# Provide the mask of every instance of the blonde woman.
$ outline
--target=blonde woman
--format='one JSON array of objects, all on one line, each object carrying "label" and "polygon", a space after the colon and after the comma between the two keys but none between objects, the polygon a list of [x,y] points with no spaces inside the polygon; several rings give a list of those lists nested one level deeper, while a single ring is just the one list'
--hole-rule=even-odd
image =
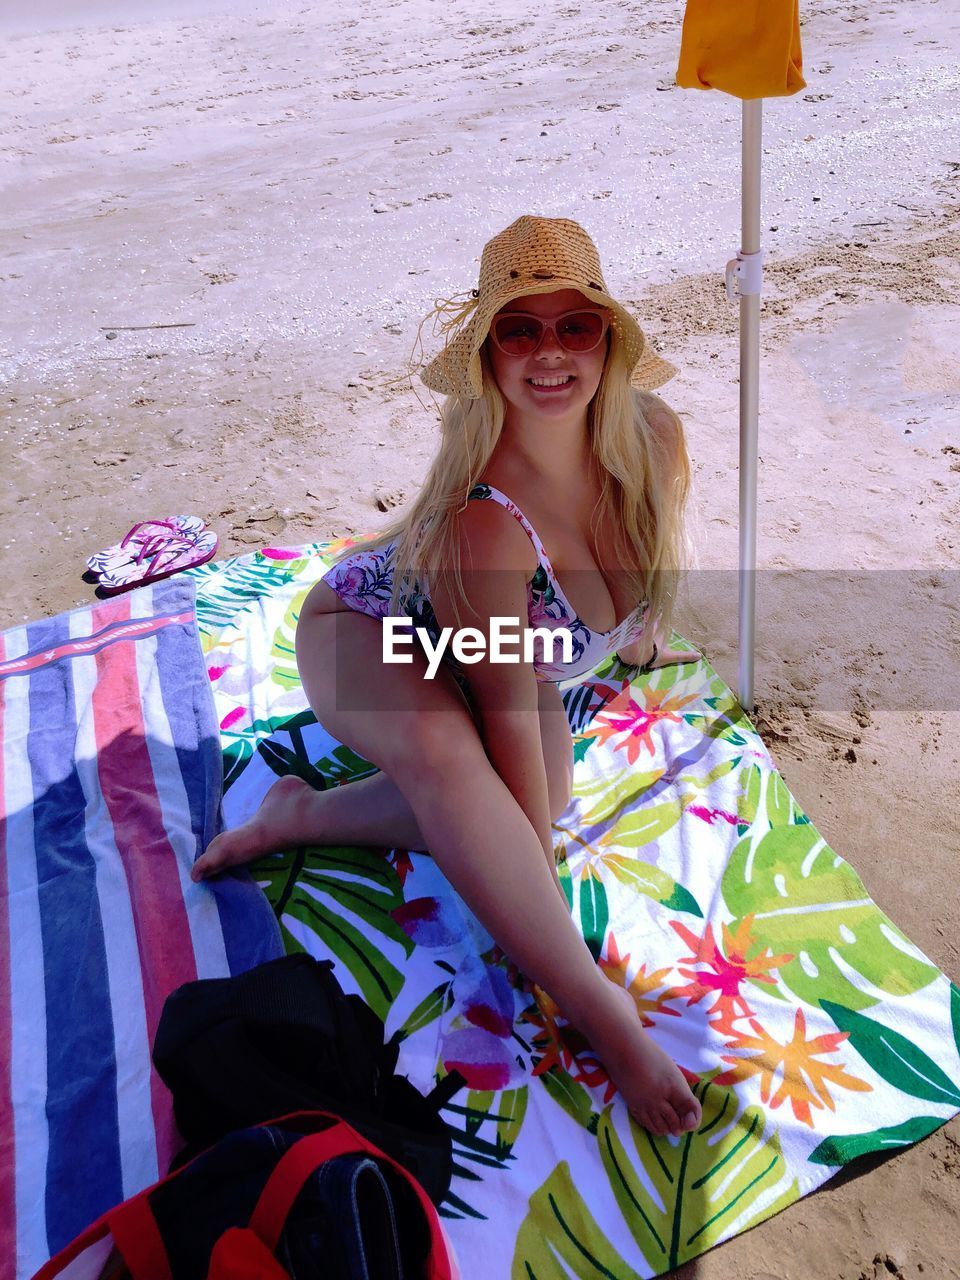
[{"label": "blonde woman", "polygon": [[[293,776],[279,779],[250,823],[216,837],[194,867],[196,880],[275,849],[309,843],[398,847],[428,852],[502,949],[590,1040],[633,1115],[653,1133],[677,1135],[700,1125],[701,1109],[678,1068],[642,1029],[630,994],[604,977],[571,919],[556,873],[550,827],[569,804],[573,769],[572,735],[556,682],[587,673],[609,652],[648,668],[698,657],[665,648],[684,543],[682,519],[690,476],[680,418],[651,392],[676,371],[651,351],[634,319],[606,290],[595,245],[574,221],[524,216],[488,243],[483,250],[478,287],[460,305],[438,304],[448,341],[421,375],[428,388],[444,394],[441,446],[412,509],[364,546],[352,546],[308,593],[299,621],[295,646],[303,686],[317,718],[332,735],[378,767],[378,774],[320,793]],[[492,647],[494,617],[566,636],[566,652],[542,634],[526,661],[517,641],[514,662],[499,661]],[[407,663],[385,662],[384,618],[411,618],[427,638],[406,644]],[[475,628],[472,645],[439,654],[444,629]]]}]

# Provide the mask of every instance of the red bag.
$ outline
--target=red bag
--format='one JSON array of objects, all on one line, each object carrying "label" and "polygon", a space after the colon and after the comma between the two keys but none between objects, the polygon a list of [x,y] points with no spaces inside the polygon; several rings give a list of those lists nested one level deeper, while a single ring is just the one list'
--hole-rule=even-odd
[{"label": "red bag", "polygon": [[[247,1224],[230,1228],[219,1237],[210,1256],[207,1280],[287,1280],[287,1274],[274,1255],[288,1216],[305,1183],[326,1162],[345,1153],[364,1153],[387,1165],[408,1184],[416,1198],[429,1231],[429,1250],[422,1274],[424,1280],[459,1280],[459,1269],[433,1203],[413,1175],[333,1114],[311,1111],[283,1117],[270,1124],[311,1128],[323,1120],[332,1123],[316,1132],[308,1132],[294,1142],[275,1164]],[[33,1280],[48,1280],[69,1273],[70,1280],[99,1280],[100,1276],[127,1275],[133,1280],[174,1280],[160,1228],[151,1207],[150,1196],[162,1186],[168,1186],[202,1160],[202,1155],[102,1216],[37,1272]],[[103,1269],[115,1250],[126,1270]]]}]

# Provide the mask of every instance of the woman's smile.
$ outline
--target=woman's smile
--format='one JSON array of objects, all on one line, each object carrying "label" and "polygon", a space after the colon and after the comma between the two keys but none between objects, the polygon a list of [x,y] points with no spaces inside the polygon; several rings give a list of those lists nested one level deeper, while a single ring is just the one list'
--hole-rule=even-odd
[{"label": "woman's smile", "polygon": [[526,380],[536,393],[553,395],[571,388],[576,380],[574,375],[568,374],[564,375],[537,375]]}]

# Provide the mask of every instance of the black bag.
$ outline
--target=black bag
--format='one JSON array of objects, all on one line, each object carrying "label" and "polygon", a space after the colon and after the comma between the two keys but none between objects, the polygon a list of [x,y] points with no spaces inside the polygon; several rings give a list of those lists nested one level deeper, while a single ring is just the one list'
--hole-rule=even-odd
[{"label": "black bag", "polygon": [[201,980],[183,985],[167,997],[152,1050],[155,1068],[172,1092],[177,1125],[188,1146],[174,1158],[172,1170],[231,1133],[300,1111],[322,1111],[336,1114],[412,1174],[438,1206],[448,1191],[451,1175],[451,1139],[438,1110],[466,1081],[453,1071],[426,1098],[405,1078],[394,1075],[399,1047],[383,1042],[383,1023],[358,996],[345,996],[334,975],[332,963],[298,953],[270,961],[233,978]]}]

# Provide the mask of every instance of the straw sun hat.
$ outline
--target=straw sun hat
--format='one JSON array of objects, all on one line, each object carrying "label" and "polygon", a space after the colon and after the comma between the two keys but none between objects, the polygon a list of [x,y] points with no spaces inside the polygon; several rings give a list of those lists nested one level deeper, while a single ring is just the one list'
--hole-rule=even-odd
[{"label": "straw sun hat", "polygon": [[631,386],[649,390],[661,386],[678,372],[674,365],[654,354],[636,320],[608,293],[595,244],[581,226],[572,220],[523,215],[487,243],[482,251],[478,288],[456,298],[440,299],[425,319],[435,316],[434,333],[444,332],[445,348],[420,371],[421,380],[431,391],[471,399],[483,395],[480,351],[495,313],[517,297],[573,288],[612,313],[612,324],[625,351]]}]

